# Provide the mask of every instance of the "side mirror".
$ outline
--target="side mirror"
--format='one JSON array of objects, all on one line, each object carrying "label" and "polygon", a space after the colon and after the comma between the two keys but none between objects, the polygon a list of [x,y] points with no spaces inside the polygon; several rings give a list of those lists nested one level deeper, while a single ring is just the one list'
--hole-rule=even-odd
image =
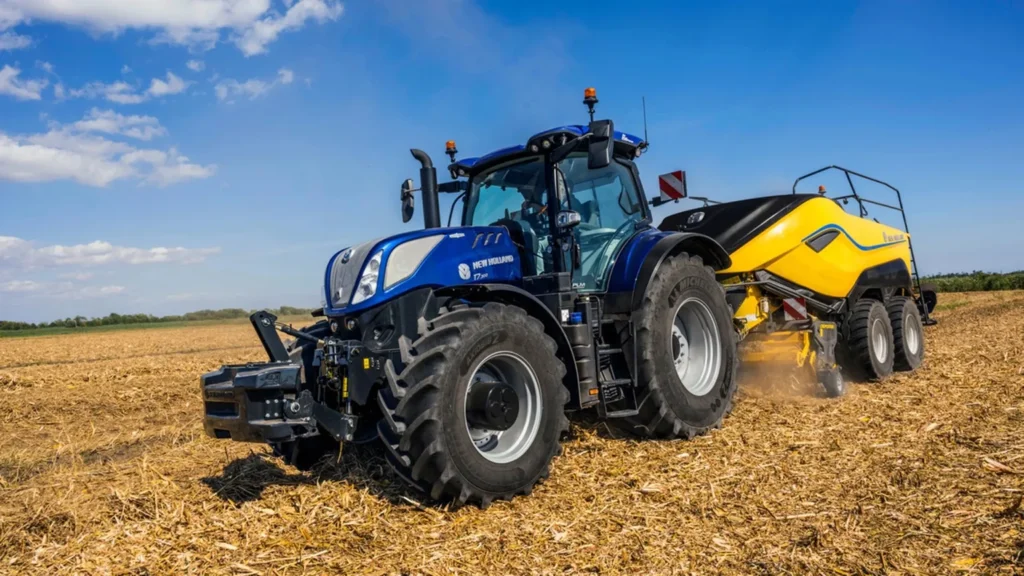
[{"label": "side mirror", "polygon": [[581,216],[578,212],[571,210],[565,210],[559,212],[556,216],[556,225],[560,230],[565,231],[573,228],[577,226],[581,223]]},{"label": "side mirror", "polygon": [[599,169],[604,168],[610,165],[612,161],[614,146],[614,136],[613,124],[611,120],[602,120],[598,121],[592,121],[589,126],[591,137],[588,144],[588,169]]},{"label": "side mirror", "polygon": [[403,223],[408,223],[411,219],[414,213],[414,199],[413,192],[415,191],[413,179],[407,179],[402,183],[401,190],[402,213]]}]

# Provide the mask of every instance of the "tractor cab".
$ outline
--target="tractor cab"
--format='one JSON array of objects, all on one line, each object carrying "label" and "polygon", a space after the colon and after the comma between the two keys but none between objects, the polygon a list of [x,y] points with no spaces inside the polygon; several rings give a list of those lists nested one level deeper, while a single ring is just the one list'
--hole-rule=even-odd
[{"label": "tractor cab", "polygon": [[[462,227],[497,226],[505,228],[519,253],[523,276],[568,275],[572,289],[582,292],[603,292],[607,290],[612,269],[620,249],[652,221],[634,161],[648,146],[642,138],[614,130],[611,120],[593,121],[593,106],[597,103],[596,92],[588,88],[584,101],[591,110],[591,124],[561,126],[535,134],[523,145],[508,147],[480,157],[458,159],[454,140],[447,143],[446,152],[452,159],[448,169],[454,181],[437,186],[440,192],[460,192],[462,200]],[[409,197],[403,188],[403,199]]]},{"label": "tractor cab", "polygon": [[519,249],[525,277],[570,271],[573,287],[581,291],[604,291],[614,258],[625,241],[637,233],[639,224],[649,219],[636,170],[627,154],[615,154],[607,165],[591,169],[587,151],[573,151],[554,163],[543,156],[521,152],[496,159],[479,168],[474,161],[457,163],[454,168],[469,177],[463,208],[462,226],[504,226]]}]

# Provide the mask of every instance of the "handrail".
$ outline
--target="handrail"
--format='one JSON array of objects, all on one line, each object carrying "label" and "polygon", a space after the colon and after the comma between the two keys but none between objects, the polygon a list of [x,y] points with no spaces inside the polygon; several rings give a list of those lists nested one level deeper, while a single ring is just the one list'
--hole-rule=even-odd
[{"label": "handrail", "polygon": [[[865,204],[875,205],[897,211],[902,215],[904,230],[909,236],[909,227],[900,191],[892,185],[879,179],[836,165],[830,165],[799,177],[793,182],[792,194],[797,194],[797,185],[803,180],[829,170],[838,170],[843,172],[851,189],[851,194],[849,195],[832,198],[836,202],[853,198],[858,202],[860,217],[867,217],[868,213]],[[898,202],[898,206],[891,205],[860,197],[854,185],[851,175],[882,185],[895,192]],[[917,282],[918,293],[921,293],[921,285],[920,276],[917,269],[912,243],[908,236],[908,244],[910,252],[913,275]],[[926,305],[924,311],[925,322],[930,320]]]}]

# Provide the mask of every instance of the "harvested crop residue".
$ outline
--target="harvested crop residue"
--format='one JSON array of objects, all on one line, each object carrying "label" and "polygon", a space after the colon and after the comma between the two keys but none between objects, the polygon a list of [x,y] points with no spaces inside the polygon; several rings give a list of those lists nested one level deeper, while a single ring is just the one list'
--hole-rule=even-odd
[{"label": "harvested crop residue", "polygon": [[927,364],[917,375],[899,375],[880,385],[854,384],[846,398],[832,402],[785,383],[759,387],[746,383],[723,430],[693,441],[656,442],[625,439],[602,424],[576,423],[549,480],[529,496],[481,510],[426,506],[392,476],[375,448],[348,447],[340,463],[326,462],[312,475],[276,463],[265,447],[212,440],[202,435],[198,375],[223,363],[262,359],[262,350],[249,326],[239,324],[0,340],[0,573],[85,574],[485,573],[906,574],[1024,574],[1024,292],[940,296],[964,304],[939,310],[940,325],[927,329]]}]

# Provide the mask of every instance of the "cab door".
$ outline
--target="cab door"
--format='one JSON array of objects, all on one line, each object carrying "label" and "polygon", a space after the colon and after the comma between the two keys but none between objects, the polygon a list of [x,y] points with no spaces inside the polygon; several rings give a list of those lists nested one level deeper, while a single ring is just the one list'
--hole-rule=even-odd
[{"label": "cab door", "polygon": [[584,292],[602,292],[606,290],[609,275],[620,248],[636,233],[638,224],[646,218],[633,171],[625,164],[615,161],[605,168],[589,170],[586,154],[573,154],[558,164],[556,179],[562,208],[580,213],[581,223],[572,230],[581,253],[576,263],[571,254],[566,254],[566,269],[572,268],[574,288]]}]

